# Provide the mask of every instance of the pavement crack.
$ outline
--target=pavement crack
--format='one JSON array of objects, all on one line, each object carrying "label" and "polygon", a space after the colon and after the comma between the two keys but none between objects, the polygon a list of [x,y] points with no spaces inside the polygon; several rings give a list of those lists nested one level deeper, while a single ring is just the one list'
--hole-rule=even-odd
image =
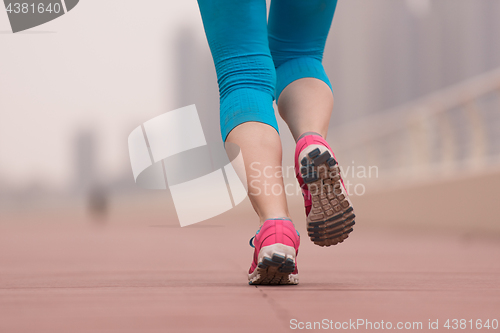
[{"label": "pavement crack", "polygon": [[265,292],[263,288],[259,288],[258,286],[255,286],[259,291],[261,295],[268,303],[272,309],[276,316],[283,324],[286,329],[290,329],[290,319],[292,318],[290,313],[287,309],[282,306],[272,297],[267,293]]}]

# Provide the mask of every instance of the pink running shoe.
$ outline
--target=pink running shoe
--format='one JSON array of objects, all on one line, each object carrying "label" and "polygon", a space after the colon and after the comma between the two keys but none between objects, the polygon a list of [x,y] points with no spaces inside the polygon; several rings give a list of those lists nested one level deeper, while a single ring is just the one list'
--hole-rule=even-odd
[{"label": "pink running shoe", "polygon": [[265,222],[250,241],[250,245],[255,248],[253,261],[248,276],[250,285],[281,285],[298,284],[298,271],[296,262],[296,258],[300,241],[300,237],[291,220],[284,218],[279,219],[270,219]]},{"label": "pink running shoe", "polygon": [[297,143],[295,154],[295,167],[296,177],[304,195],[308,235],[314,243],[320,246],[328,246],[343,242],[353,230],[355,222],[352,204],[348,197],[335,156],[327,142],[319,135],[312,134],[301,137]]}]

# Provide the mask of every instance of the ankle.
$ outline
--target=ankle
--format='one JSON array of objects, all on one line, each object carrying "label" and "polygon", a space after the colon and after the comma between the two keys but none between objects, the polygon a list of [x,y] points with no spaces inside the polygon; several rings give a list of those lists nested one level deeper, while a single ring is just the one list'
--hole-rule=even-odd
[{"label": "ankle", "polygon": [[304,137],[310,135],[315,135],[319,136],[323,138],[323,137],[320,133],[312,131],[307,131],[309,132],[305,132],[299,136],[296,140],[297,143],[300,140]]},{"label": "ankle", "polygon": [[287,220],[291,221],[291,219],[289,215],[281,215],[283,216],[269,217],[265,217],[267,218],[261,217],[260,218],[260,226],[262,226],[266,221],[271,220]]}]

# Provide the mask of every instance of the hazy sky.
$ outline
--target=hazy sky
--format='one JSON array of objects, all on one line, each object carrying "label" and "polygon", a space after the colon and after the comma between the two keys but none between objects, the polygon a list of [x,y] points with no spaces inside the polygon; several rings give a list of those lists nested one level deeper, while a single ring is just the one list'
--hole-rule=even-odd
[{"label": "hazy sky", "polygon": [[[63,188],[75,179],[75,138],[83,132],[94,132],[99,173],[108,181],[124,174],[132,177],[128,156],[127,137],[135,127],[160,114],[196,102],[203,122],[208,124],[209,134],[218,134],[217,91],[214,73],[196,1],[151,1],[142,3],[128,0],[114,1],[83,0],[67,14],[53,21],[21,33],[11,34],[6,11],[0,10],[0,183],[20,187],[35,183],[54,188]],[[324,63],[335,91],[335,118],[330,127],[384,110],[497,66],[500,52],[497,35],[500,27],[495,14],[500,8],[500,2],[492,0],[344,0],[339,3],[325,52]],[[293,152],[293,143],[284,123],[278,118],[286,151]],[[285,163],[291,163],[293,153],[285,153]],[[197,56],[184,57],[186,52]],[[189,39],[185,44],[181,38]]]},{"label": "hazy sky", "polygon": [[6,12],[0,9],[0,182],[20,186],[35,182],[52,187],[63,187],[73,176],[73,142],[78,131],[95,131],[98,145],[98,159],[107,177],[130,168],[128,162],[127,137],[131,130],[152,117],[175,108],[175,68],[173,48],[176,32],[181,26],[192,25],[196,38],[203,39],[204,35],[196,1],[167,1],[141,2],[122,0],[118,2],[90,0],[83,0],[69,13],[53,21],[21,33],[12,34]]}]

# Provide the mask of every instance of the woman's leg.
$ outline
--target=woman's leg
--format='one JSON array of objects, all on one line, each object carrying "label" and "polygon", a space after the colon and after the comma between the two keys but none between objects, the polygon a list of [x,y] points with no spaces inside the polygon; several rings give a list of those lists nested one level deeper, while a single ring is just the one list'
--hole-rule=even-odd
[{"label": "woman's leg", "polygon": [[280,114],[287,123],[297,143],[295,153],[295,165],[296,175],[304,195],[308,235],[315,244],[322,246],[330,246],[344,241],[353,230],[355,216],[352,205],[347,195],[333,151],[325,139],[333,105],[333,96],[330,83],[321,62],[326,41],[336,6],[337,0],[272,0],[269,22],[269,44],[277,72],[277,95]]},{"label": "woman's leg", "polygon": [[280,114],[288,126],[295,140],[298,141],[299,137],[304,134],[310,132],[320,134],[324,139],[327,136],[329,124],[334,102],[332,92],[328,86],[322,81],[314,78],[303,78],[295,81],[288,85],[283,91],[279,100],[278,106]]},{"label": "woman's leg", "polygon": [[253,206],[260,218],[261,225],[266,219],[289,216],[281,173],[281,144],[272,104],[274,99],[276,74],[268,43],[265,0],[248,0],[244,1],[226,0],[198,0],[199,5],[207,38],[212,54],[217,73],[220,93],[220,120],[223,139],[239,146],[242,152],[248,180],[249,197]]},{"label": "woman's leg", "polygon": [[272,0],[269,18],[269,43],[274,62],[277,70],[277,84],[276,91],[278,108],[281,116],[288,125],[294,138],[298,140],[299,136],[307,132],[316,132],[326,137],[333,105],[333,96],[330,83],[321,62],[325,45],[337,3],[337,0]]},{"label": "woman's leg", "polygon": [[274,128],[265,124],[258,122],[246,122],[233,129],[227,137],[227,141],[236,144],[240,147],[245,165],[246,174],[248,182],[249,197],[254,208],[259,216],[261,225],[268,219],[282,217],[290,217],[289,215],[281,170],[282,156],[282,151],[280,137]]}]

